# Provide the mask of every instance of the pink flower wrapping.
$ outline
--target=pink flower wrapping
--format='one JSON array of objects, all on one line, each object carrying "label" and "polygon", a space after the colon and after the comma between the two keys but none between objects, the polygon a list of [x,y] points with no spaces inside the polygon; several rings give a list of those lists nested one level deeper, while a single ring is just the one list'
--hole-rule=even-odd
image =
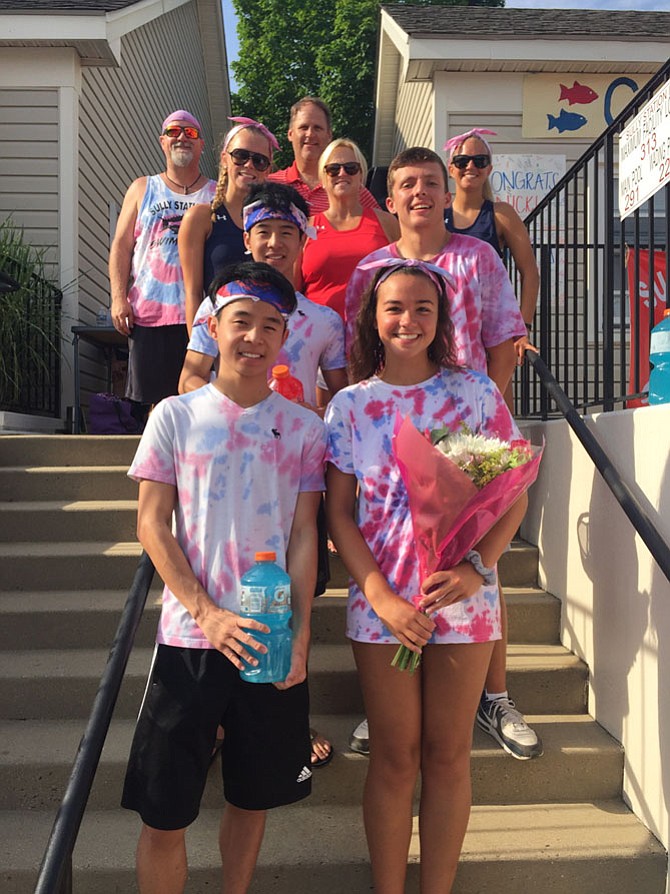
[{"label": "pink flower wrapping", "polygon": [[530,458],[526,463],[502,473],[479,490],[467,475],[415,428],[409,418],[403,419],[397,414],[393,439],[393,449],[408,495],[417,552],[422,580],[434,572],[454,567],[528,488],[536,480],[543,449],[526,442]]}]

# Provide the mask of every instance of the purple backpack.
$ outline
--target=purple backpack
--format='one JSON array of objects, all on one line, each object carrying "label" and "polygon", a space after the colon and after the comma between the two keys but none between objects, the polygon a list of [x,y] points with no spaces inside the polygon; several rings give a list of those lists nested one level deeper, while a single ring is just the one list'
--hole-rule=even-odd
[{"label": "purple backpack", "polygon": [[89,410],[89,433],[98,435],[109,434],[139,434],[141,430],[138,422],[131,412],[132,405],[130,401],[110,393],[96,393],[90,395]]}]

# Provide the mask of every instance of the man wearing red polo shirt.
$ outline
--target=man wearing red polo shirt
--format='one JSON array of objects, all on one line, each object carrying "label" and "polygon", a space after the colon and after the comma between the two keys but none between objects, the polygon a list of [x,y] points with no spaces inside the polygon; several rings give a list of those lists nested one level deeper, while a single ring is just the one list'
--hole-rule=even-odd
[{"label": "man wearing red polo shirt", "polygon": [[[291,107],[288,137],[294,152],[294,163],[287,168],[275,172],[269,175],[269,179],[288,184],[297,190],[309,204],[312,214],[325,211],[329,205],[328,196],[318,177],[318,164],[320,156],[332,139],[330,111],[326,103],[317,97],[305,96]],[[359,197],[364,208],[379,208],[378,204],[373,195],[364,186]]]}]

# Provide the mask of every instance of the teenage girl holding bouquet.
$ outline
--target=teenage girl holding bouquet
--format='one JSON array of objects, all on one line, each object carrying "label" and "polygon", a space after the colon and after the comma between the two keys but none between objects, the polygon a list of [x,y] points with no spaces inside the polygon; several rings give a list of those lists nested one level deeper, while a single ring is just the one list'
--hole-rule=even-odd
[{"label": "teenage girl holding bouquet", "polygon": [[[494,642],[500,638],[500,612],[494,566],[522,519],[528,501],[524,494],[474,547],[480,556],[420,581],[408,497],[391,447],[396,415],[408,416],[419,431],[467,424],[472,431],[511,441],[520,435],[495,385],[485,375],[456,366],[444,271],[420,260],[388,259],[376,275],[361,304],[351,361],[354,384],[338,392],[325,414],[329,432],[327,509],[330,534],[351,576],[347,615],[347,634],[352,643],[370,726],[370,760],[364,795],[364,818],[376,894],[403,894],[412,826],[412,800],[418,773],[422,774],[419,826],[421,854],[421,894],[448,894],[452,887],[471,807],[470,753],[474,720]],[[423,657],[414,675],[391,666],[399,642]]]}]

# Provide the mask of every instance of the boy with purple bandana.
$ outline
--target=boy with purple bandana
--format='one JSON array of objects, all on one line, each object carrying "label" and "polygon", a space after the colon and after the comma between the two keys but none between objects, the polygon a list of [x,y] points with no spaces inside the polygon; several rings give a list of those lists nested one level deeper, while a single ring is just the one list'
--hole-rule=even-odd
[{"label": "boy with purple bandana", "polygon": [[[216,380],[188,394],[163,400],[152,414],[128,474],[139,481],[138,535],[165,583],[154,665],[133,741],[122,804],[140,813],[143,823],[136,855],[140,894],[182,894],[187,878],[185,831],[198,814],[218,724],[225,726],[222,767],[226,805],[221,824],[220,843],[223,865],[223,890],[228,894],[244,894],[249,888],[264,831],[266,810],[307,797],[311,787],[310,750],[306,672],[310,635],[310,609],[316,574],[316,513],[323,486],[324,425],[317,415],[269,390],[267,374],[286,338],[288,316],[295,311],[295,291],[285,278],[267,265],[244,262],[213,283],[213,309],[207,325],[218,346],[220,361]],[[254,652],[264,650],[253,635],[268,628],[239,614],[238,581],[254,562],[254,552],[272,550],[291,576],[293,644],[291,669],[285,681],[275,684],[244,683],[238,674],[245,662],[255,663]]]}]

